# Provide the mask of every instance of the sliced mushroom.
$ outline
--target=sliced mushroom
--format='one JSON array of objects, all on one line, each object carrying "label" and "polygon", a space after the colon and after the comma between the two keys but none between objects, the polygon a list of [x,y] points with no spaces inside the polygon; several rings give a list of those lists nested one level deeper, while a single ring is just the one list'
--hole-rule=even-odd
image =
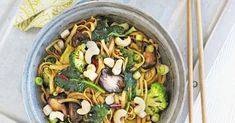
[{"label": "sliced mushroom", "polygon": [[59,99],[53,98],[49,98],[48,101],[48,103],[53,110],[54,111],[59,111],[63,112],[64,115],[67,115],[67,113],[65,105],[58,102]]},{"label": "sliced mushroom", "polygon": [[145,61],[143,65],[141,66],[145,69],[148,69],[154,66],[155,66],[156,62],[156,57],[153,51],[152,53],[150,52],[144,52],[144,55],[143,53],[145,60]]},{"label": "sliced mushroom", "polygon": [[82,120],[82,116],[77,113],[77,109],[81,108],[78,104],[74,103],[69,103],[68,106],[69,113],[68,111],[70,119],[72,123],[77,123],[81,121]]},{"label": "sliced mushroom", "polygon": [[99,82],[99,83],[106,91],[111,92],[121,92],[122,90],[125,86],[123,78],[121,76],[113,75],[112,75],[110,70],[108,69],[103,69],[102,72]]},{"label": "sliced mushroom", "polygon": [[88,40],[89,40],[89,36],[82,34],[82,32],[81,31],[77,31],[74,36],[73,36],[71,40],[72,42],[72,46],[75,47],[76,47],[82,43]]}]

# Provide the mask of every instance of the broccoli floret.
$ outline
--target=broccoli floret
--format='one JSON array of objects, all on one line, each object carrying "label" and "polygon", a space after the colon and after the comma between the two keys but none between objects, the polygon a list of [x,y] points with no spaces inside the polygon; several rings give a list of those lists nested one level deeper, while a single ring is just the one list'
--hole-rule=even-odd
[{"label": "broccoli floret", "polygon": [[84,54],[86,46],[85,44],[82,44],[78,46],[74,52],[70,55],[70,59],[71,65],[75,67],[79,72],[83,72],[86,64],[84,57]]},{"label": "broccoli floret", "polygon": [[148,92],[146,104],[147,105],[146,112],[152,116],[152,119],[154,116],[154,121],[155,123],[157,118],[158,120],[160,119],[156,117],[156,114],[160,113],[159,112],[164,110],[164,108],[165,110],[168,104],[167,101],[167,96],[165,87],[161,84],[159,83],[155,83],[151,85],[151,89]]},{"label": "broccoli floret", "polygon": [[154,122],[158,122],[160,119],[160,115],[158,114],[153,114],[151,118],[152,121]]}]

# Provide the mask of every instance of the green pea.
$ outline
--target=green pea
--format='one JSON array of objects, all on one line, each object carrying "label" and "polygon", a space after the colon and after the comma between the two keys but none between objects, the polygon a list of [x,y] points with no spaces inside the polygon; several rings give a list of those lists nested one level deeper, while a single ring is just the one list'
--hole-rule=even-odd
[{"label": "green pea", "polygon": [[133,78],[136,80],[138,80],[139,79],[141,75],[139,71],[137,71],[133,74]]},{"label": "green pea", "polygon": [[158,114],[154,114],[151,119],[153,122],[158,122],[160,119],[160,115]]},{"label": "green pea", "polygon": [[58,119],[56,118],[52,120],[50,120],[50,123],[57,123],[58,121]]},{"label": "green pea", "polygon": [[53,92],[53,96],[57,96],[58,94],[58,92]]},{"label": "green pea", "polygon": [[141,56],[137,54],[134,54],[134,61],[139,62],[141,61]]},{"label": "green pea", "polygon": [[154,46],[152,45],[148,45],[145,50],[147,52],[152,52],[150,53],[154,52]]},{"label": "green pea", "polygon": [[41,86],[43,82],[43,79],[40,77],[36,77],[35,80],[36,85]]},{"label": "green pea", "polygon": [[164,75],[168,73],[169,71],[169,67],[167,65],[161,64],[157,66],[157,73],[161,75]]},{"label": "green pea", "polygon": [[142,36],[144,35],[136,35],[135,39],[137,40],[135,41],[142,41],[144,37]]}]

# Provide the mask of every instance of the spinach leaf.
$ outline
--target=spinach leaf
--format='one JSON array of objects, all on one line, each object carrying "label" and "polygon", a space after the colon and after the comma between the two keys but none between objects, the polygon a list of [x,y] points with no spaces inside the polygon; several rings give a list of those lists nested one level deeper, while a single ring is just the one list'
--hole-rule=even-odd
[{"label": "spinach leaf", "polygon": [[85,88],[89,87],[95,89],[100,92],[103,93],[105,93],[105,90],[98,85],[97,85],[90,81],[84,79],[80,77],[80,73],[76,68],[72,67],[68,67],[67,69],[63,70],[56,76],[54,80],[55,80],[55,85],[65,89],[67,91],[75,91],[82,92],[86,89]]},{"label": "spinach leaf", "polygon": [[102,93],[105,93],[105,90],[98,85],[94,83],[91,81],[90,81],[83,79],[70,79],[71,81],[75,81],[80,83],[84,83],[86,86],[94,89]]},{"label": "spinach leaf", "polygon": [[138,31],[134,28],[136,27],[132,27],[123,34],[115,33],[110,33],[114,36],[119,37],[124,37],[128,35],[133,32]]},{"label": "spinach leaf", "polygon": [[105,117],[108,113],[109,112],[109,108],[108,105],[102,104],[100,105],[96,105],[91,108],[91,110],[85,119],[84,119],[83,123],[101,123]]},{"label": "spinach leaf", "polygon": [[118,34],[123,34],[125,30],[123,27],[117,25],[113,25],[115,26],[112,26],[108,28],[109,30],[109,36],[120,35]]},{"label": "spinach leaf", "polygon": [[95,29],[92,33],[92,40],[97,41],[95,40],[100,40],[104,39],[105,41],[109,41],[110,38],[115,35],[120,35],[124,34],[125,30],[123,27],[117,25],[113,26],[109,26],[108,24],[108,20],[106,19],[104,20],[99,20],[97,23],[97,25]]},{"label": "spinach leaf", "polygon": [[67,91],[74,91],[83,92],[87,86],[85,86],[87,85],[78,81],[75,81],[71,80],[71,78],[76,79],[80,79],[78,80],[82,79],[80,77],[80,72],[74,67],[69,67],[63,70],[56,76],[54,80],[55,80],[55,85],[65,89]]},{"label": "spinach leaf", "polygon": [[125,86],[124,90],[126,90],[128,95],[128,101],[129,101],[133,100],[136,95],[136,90],[135,92],[136,88],[135,90],[136,86],[136,81],[133,77],[133,74],[129,72],[125,72],[124,75],[124,81],[126,82],[126,86]]},{"label": "spinach leaf", "polygon": [[87,86],[86,85],[86,84],[76,81],[70,80],[65,80],[57,76],[56,78],[55,76],[55,85],[60,87],[66,90],[67,91],[74,91],[83,92]]},{"label": "spinach leaf", "polygon": [[80,78],[80,72],[74,67],[69,67],[67,68],[63,70],[62,70],[60,74],[62,74],[69,78]]},{"label": "spinach leaf", "polygon": [[125,86],[124,90],[127,91],[128,100],[128,104],[127,102],[125,109],[126,107],[126,111],[128,111],[130,107],[131,102],[130,104],[130,102],[135,98],[136,94],[136,88],[135,90],[136,86],[136,81],[133,77],[133,74],[129,72],[125,72],[124,75],[124,81],[126,82],[126,86]]}]

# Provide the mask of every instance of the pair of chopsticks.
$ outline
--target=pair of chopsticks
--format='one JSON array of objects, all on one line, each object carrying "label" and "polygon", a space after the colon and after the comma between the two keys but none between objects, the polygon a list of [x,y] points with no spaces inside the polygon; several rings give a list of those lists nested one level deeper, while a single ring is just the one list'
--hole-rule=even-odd
[{"label": "pair of chopsticks", "polygon": [[[201,0],[196,0],[196,21],[197,33],[198,47],[199,65],[199,78],[201,94],[201,107],[202,119],[202,123],[207,123],[206,115],[205,98],[205,90],[204,71],[204,63],[203,44],[202,26],[201,19]],[[189,115],[189,123],[193,123],[193,52],[192,33],[192,1],[190,0],[188,0],[187,7],[188,14],[187,15],[187,32],[188,38],[187,36],[188,44],[188,97]]]}]

